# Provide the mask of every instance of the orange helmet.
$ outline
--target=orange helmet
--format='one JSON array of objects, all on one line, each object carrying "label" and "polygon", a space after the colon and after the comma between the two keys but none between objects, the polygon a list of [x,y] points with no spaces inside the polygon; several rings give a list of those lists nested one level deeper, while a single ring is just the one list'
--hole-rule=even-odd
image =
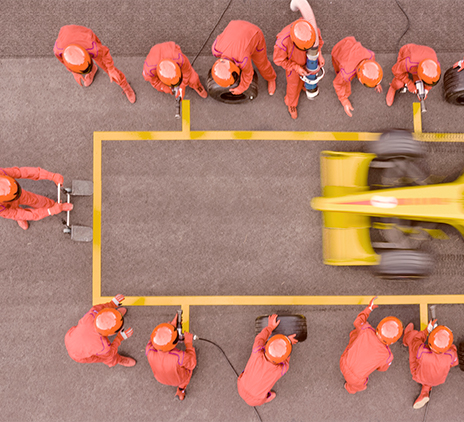
[{"label": "orange helmet", "polygon": [[316,33],[314,28],[309,21],[303,19],[299,19],[292,24],[290,30],[290,36],[292,41],[298,49],[303,50],[307,50],[311,48],[314,44],[316,40]]},{"label": "orange helmet", "polygon": [[223,87],[228,87],[234,84],[236,80],[240,74],[240,70],[238,66],[233,62],[229,60],[220,58],[216,61],[213,66],[211,71],[214,81],[219,85]]},{"label": "orange helmet", "polygon": [[451,330],[445,326],[441,325],[433,329],[428,338],[428,344],[431,350],[437,353],[444,353],[449,349],[453,342],[453,334]]},{"label": "orange helmet", "polygon": [[292,350],[292,344],[289,338],[284,335],[280,334],[276,334],[268,340],[265,346],[265,356],[269,361],[273,363],[278,364],[282,362],[287,359],[290,354]]},{"label": "orange helmet", "polygon": [[0,175],[0,202],[10,202],[16,200],[21,194],[21,188],[17,181],[13,178],[5,175]]},{"label": "orange helmet", "polygon": [[157,75],[161,82],[170,87],[174,87],[180,84],[182,80],[182,74],[179,65],[174,61],[170,59],[161,60],[156,69]]},{"label": "orange helmet", "polygon": [[383,75],[383,71],[380,65],[376,61],[372,60],[362,60],[358,65],[356,72],[359,80],[363,85],[367,87],[372,88],[376,87],[381,82]]},{"label": "orange helmet", "polygon": [[151,335],[151,341],[154,347],[158,350],[167,352],[173,349],[177,343],[178,337],[177,331],[175,327],[169,323],[162,323],[157,326],[153,331]]},{"label": "orange helmet", "polygon": [[120,312],[113,308],[104,308],[96,314],[95,323],[95,327],[97,332],[103,336],[109,336],[118,332],[122,328],[123,324],[123,317]]},{"label": "orange helmet", "polygon": [[421,80],[426,84],[432,86],[436,85],[440,79],[441,75],[441,69],[439,63],[432,59],[425,59],[419,63],[417,70],[418,75]]},{"label": "orange helmet", "polygon": [[403,332],[403,327],[402,323],[397,317],[390,316],[381,320],[376,329],[376,333],[381,342],[387,345],[395,343],[401,336]]},{"label": "orange helmet", "polygon": [[80,46],[76,44],[69,44],[65,49],[62,55],[63,60],[66,67],[74,73],[85,74],[89,73],[92,69],[92,60],[87,50]]}]

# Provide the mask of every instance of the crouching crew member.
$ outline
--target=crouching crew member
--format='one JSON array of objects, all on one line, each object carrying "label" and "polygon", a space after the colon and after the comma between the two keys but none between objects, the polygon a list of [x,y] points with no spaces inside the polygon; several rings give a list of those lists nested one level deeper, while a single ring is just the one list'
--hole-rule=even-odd
[{"label": "crouching crew member", "polygon": [[437,84],[441,75],[441,69],[435,51],[431,48],[426,46],[411,44],[407,44],[402,47],[399,52],[396,64],[392,67],[392,71],[394,78],[391,83],[386,98],[386,102],[389,107],[393,104],[396,91],[400,89],[406,88],[412,93],[418,94],[415,83],[420,80],[425,84],[425,98],[431,88]]},{"label": "crouching crew member", "polygon": [[[410,368],[413,379],[417,382],[422,385],[420,394],[413,405],[414,409],[418,409],[424,406],[429,400],[431,388],[444,383],[449,372],[450,368],[459,365],[456,346],[453,343],[453,335],[450,329],[444,325],[436,326],[436,319],[429,322],[428,326],[422,331],[415,331],[413,323],[407,325],[404,332],[403,344],[409,348],[409,356]],[[428,335],[428,342],[426,342]]]},{"label": "crouching crew member", "polygon": [[[179,46],[172,42],[164,42],[166,43],[157,44],[152,47],[144,63],[143,70],[143,78],[147,81],[157,90],[165,93],[183,97],[185,93],[185,89],[188,85],[193,89],[203,98],[207,98],[207,93],[201,83],[198,75],[191,65],[188,59],[182,52]],[[174,94],[174,87],[179,87],[179,90]]]},{"label": "crouching crew member", "polygon": [[375,88],[378,93],[382,92],[382,88],[380,84],[383,76],[383,72],[381,67],[375,60],[375,54],[371,51],[365,48],[353,37],[346,37],[337,43],[332,50],[332,61],[334,69],[337,75],[333,83],[337,95],[347,115],[351,117],[354,110],[348,98],[351,94],[351,82],[356,76],[363,85],[370,88]]},{"label": "crouching crew member", "polygon": [[74,25],[68,25],[61,28],[57,39],[54,46],[54,53],[57,58],[73,75],[77,83],[82,86],[82,81],[85,87],[91,86],[98,68],[97,64],[108,74],[111,82],[115,82],[122,88],[128,99],[133,104],[136,100],[136,96],[133,90],[128,83],[124,74],[114,66],[113,60],[107,47],[103,45],[99,39],[91,29],[82,26]]},{"label": "crouching crew member", "polygon": [[179,340],[176,328],[177,324],[177,316],[169,323],[163,323],[157,326],[151,334],[151,338],[146,347],[146,354],[147,358],[156,380],[163,384],[177,387],[176,397],[180,400],[184,400],[186,393],[186,388],[190,381],[193,371],[197,364],[195,348],[193,346],[193,334],[186,332],[184,334],[185,352],[175,347]]},{"label": "crouching crew member", "polygon": [[350,340],[348,345],[341,357],[340,362],[340,369],[346,381],[344,387],[351,394],[367,389],[368,378],[371,373],[376,370],[381,371],[386,371],[392,363],[393,355],[389,346],[397,341],[401,336],[403,331],[403,327],[401,321],[395,317],[391,316],[384,318],[378,325],[376,330],[367,322],[370,312],[378,306],[373,304],[376,297],[370,301],[369,305],[359,314],[354,322],[355,329],[350,334]]},{"label": "crouching crew member", "polygon": [[240,375],[237,382],[238,391],[243,400],[250,406],[258,406],[271,401],[276,397],[276,393],[271,390],[274,385],[289,369],[289,362],[292,345],[297,343],[294,334],[288,337],[281,334],[277,334],[270,338],[273,330],[279,325],[280,321],[276,321],[277,315],[268,316],[268,326],[263,329],[256,337],[253,346],[252,352],[245,369]]},{"label": "crouching crew member", "polygon": [[[69,356],[75,361],[81,363],[94,363],[101,362],[110,367],[117,365],[129,367],[135,366],[136,362],[133,358],[122,356],[118,354],[118,348],[122,341],[132,336],[133,332],[132,328],[123,330],[124,320],[123,316],[127,313],[127,309],[120,306],[125,297],[121,294],[117,294],[110,302],[94,306],[90,310],[84,317],[80,319],[78,325],[71,328],[67,333],[65,337],[65,343]],[[118,333],[112,343],[109,341],[108,336]]]},{"label": "crouching crew member", "polygon": [[285,100],[290,116],[294,119],[298,118],[297,107],[299,100],[300,93],[304,88],[304,83],[300,76],[307,76],[309,73],[306,67],[307,59],[307,51],[314,46],[317,41],[317,36],[319,41],[318,48],[318,58],[319,66],[324,66],[325,61],[321,53],[321,49],[324,43],[321,37],[320,30],[317,28],[317,35],[311,23],[303,19],[298,20],[287,26],[278,34],[274,49],[273,60],[275,64],[284,68],[286,72],[287,86]]},{"label": "crouching crew member", "polygon": [[[8,219],[16,220],[19,226],[24,230],[28,229],[29,225],[28,221],[34,221],[42,219],[48,216],[55,215],[63,211],[71,211],[74,205],[66,203],[58,203],[46,197],[23,190],[16,179],[47,180],[53,181],[56,185],[63,184],[63,176],[57,173],[52,173],[40,168],[28,167],[13,167],[9,168],[0,168],[0,217]],[[26,206],[31,208],[23,208],[20,206]]]},{"label": "crouching crew member", "polygon": [[262,76],[268,83],[268,91],[269,95],[274,95],[276,88],[276,74],[271,63],[268,59],[266,45],[264,36],[260,28],[253,24],[245,21],[236,20],[230,22],[221,34],[216,39],[212,47],[212,54],[219,59],[214,64],[211,72],[213,78],[217,84],[223,87],[229,87],[234,84],[237,78],[240,77],[240,82],[238,86],[229,90],[234,95],[239,95],[246,91],[250,85],[253,79],[253,62]]}]

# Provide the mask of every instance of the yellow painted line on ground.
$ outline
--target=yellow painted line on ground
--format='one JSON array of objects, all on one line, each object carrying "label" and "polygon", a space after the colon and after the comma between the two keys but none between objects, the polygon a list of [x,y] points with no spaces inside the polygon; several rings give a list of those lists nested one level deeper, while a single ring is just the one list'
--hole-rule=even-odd
[{"label": "yellow painted line on ground", "polygon": [[413,105],[413,109],[414,129],[414,133],[417,134],[421,134],[422,132],[421,106],[420,102],[414,102]]},{"label": "yellow painted line on ground", "polygon": [[[219,140],[326,141],[375,141],[380,134],[365,132],[324,132],[268,131],[190,131],[190,101],[184,100],[182,104],[182,131],[106,132],[94,132],[94,184],[93,243],[93,267],[92,294],[93,304],[108,302],[112,297],[101,297],[101,221],[102,199],[102,141],[116,141]],[[305,305],[336,306],[343,305],[367,305],[372,296],[159,296],[127,296],[124,304],[130,306],[181,306],[184,313],[184,329],[188,330],[189,324],[190,306],[269,305],[267,306],[286,305],[300,306]],[[380,296],[375,303],[382,305],[419,305],[422,329],[428,324],[428,304],[464,304],[464,295],[410,295],[408,296]],[[420,103],[413,103],[414,129],[420,139],[427,142],[464,142],[464,134],[422,133]]]}]

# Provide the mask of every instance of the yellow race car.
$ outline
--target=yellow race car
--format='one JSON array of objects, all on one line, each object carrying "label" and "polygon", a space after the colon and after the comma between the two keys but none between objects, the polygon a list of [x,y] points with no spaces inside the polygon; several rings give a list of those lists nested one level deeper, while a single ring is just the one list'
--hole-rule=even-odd
[{"label": "yellow race car", "polygon": [[[370,143],[368,153],[322,151],[321,156],[321,172],[322,196],[311,199],[311,207],[323,213],[323,258],[325,264],[339,266],[372,265],[378,275],[388,278],[413,278],[427,276],[432,271],[433,261],[430,254],[421,250],[417,241],[423,234],[440,238],[440,232],[430,223],[444,223],[453,226],[464,236],[464,174],[451,183],[426,185],[427,176],[420,167],[418,158],[424,155],[424,146],[407,131],[393,130],[381,135],[378,141]],[[381,242],[376,241],[375,228],[385,233],[391,232],[395,235],[384,235]],[[380,173],[380,183],[376,184],[371,181],[375,172]]]}]

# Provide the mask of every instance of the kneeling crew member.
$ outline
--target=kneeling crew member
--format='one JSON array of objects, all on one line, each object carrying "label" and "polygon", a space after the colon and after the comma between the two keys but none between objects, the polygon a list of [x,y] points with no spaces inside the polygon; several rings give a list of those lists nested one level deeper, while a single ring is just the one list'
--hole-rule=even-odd
[{"label": "kneeling crew member", "polygon": [[332,61],[334,69],[337,75],[333,83],[337,95],[347,115],[351,117],[354,110],[348,98],[351,94],[351,82],[356,75],[358,79],[365,87],[373,88],[381,94],[382,88],[380,84],[383,76],[383,71],[381,67],[375,60],[375,54],[371,51],[365,48],[353,37],[346,37],[337,43],[332,50]]},{"label": "kneeling crew member", "polygon": [[386,371],[392,363],[393,355],[389,347],[401,337],[403,330],[402,322],[397,318],[391,316],[384,318],[378,325],[376,330],[367,322],[370,312],[378,306],[374,304],[375,296],[366,308],[359,314],[354,322],[355,329],[350,334],[350,340],[348,345],[341,357],[340,362],[340,369],[346,381],[344,387],[351,394],[367,389],[368,378],[371,373],[376,370],[381,371]]},{"label": "kneeling crew member", "polygon": [[431,48],[426,46],[411,44],[407,44],[402,47],[399,52],[396,64],[392,67],[392,71],[394,78],[391,83],[386,98],[386,102],[389,107],[393,104],[396,91],[405,87],[412,93],[417,93],[415,82],[421,80],[425,85],[425,98],[431,88],[439,82],[441,75],[441,69],[435,51]]},{"label": "kneeling crew member", "polygon": [[152,47],[144,63],[143,70],[143,78],[147,81],[158,91],[174,95],[173,88],[179,87],[178,95],[183,99],[186,86],[190,86],[193,89],[203,98],[207,98],[207,93],[201,83],[198,75],[191,65],[188,59],[182,52],[179,46],[172,42],[164,42],[166,43],[157,44]]},{"label": "kneeling crew member", "polygon": [[192,376],[193,370],[197,364],[195,348],[193,346],[193,334],[186,332],[184,334],[185,352],[175,347],[178,342],[178,333],[176,329],[177,323],[177,316],[169,323],[162,323],[155,328],[152,333],[151,338],[146,347],[146,354],[147,358],[156,380],[163,384],[177,387],[176,397],[180,400],[184,400],[186,393],[186,387],[189,383]]},{"label": "kneeling crew member", "polygon": [[221,34],[216,39],[212,47],[212,54],[219,59],[215,63],[211,71],[213,78],[217,84],[223,87],[229,87],[235,83],[236,79],[240,76],[240,84],[235,88],[231,88],[230,91],[233,95],[240,95],[248,89],[253,79],[253,62],[262,76],[268,83],[268,91],[269,95],[274,95],[276,88],[276,74],[269,59],[268,61],[265,39],[263,34],[259,27],[249,22],[245,21],[236,20],[230,22]]},{"label": "kneeling crew member", "polygon": [[273,330],[279,325],[280,321],[276,321],[278,316],[275,314],[268,317],[268,326],[263,329],[256,337],[253,346],[252,352],[245,369],[240,375],[237,382],[238,391],[243,400],[250,406],[258,406],[271,401],[276,397],[276,393],[271,390],[274,385],[289,369],[289,362],[292,345],[297,343],[294,334],[288,337],[281,334],[277,334],[270,338]]},{"label": "kneeling crew member", "polygon": [[[444,383],[449,372],[450,368],[459,365],[456,346],[453,343],[453,335],[450,329],[445,326],[436,326],[436,319],[429,322],[428,326],[423,331],[415,331],[413,323],[408,324],[404,331],[403,344],[409,348],[409,356],[410,368],[413,379],[422,385],[420,394],[413,405],[414,409],[422,408],[429,400],[431,388]],[[426,343],[427,335],[429,341]]]},{"label": "kneeling crew member", "polygon": [[[63,203],[58,203],[46,197],[23,190],[16,179],[47,180],[53,181],[56,185],[63,184],[63,176],[57,173],[52,173],[40,168],[28,167],[14,167],[10,168],[0,168],[0,217],[15,220],[22,229],[27,230],[29,226],[28,221],[34,221],[42,219],[48,216],[55,215],[63,211],[69,211],[73,209],[73,204]],[[26,206],[32,208],[23,208],[20,206]]]},{"label": "kneeling crew member", "polygon": [[[67,333],[65,337],[65,343],[69,356],[75,361],[81,363],[96,363],[101,362],[110,367],[117,365],[129,367],[135,366],[136,362],[133,358],[122,356],[118,354],[118,347],[122,341],[132,336],[133,332],[132,328],[125,330],[123,329],[124,321],[123,317],[126,313],[127,309],[120,306],[125,297],[121,294],[117,294],[110,302],[94,306],[90,310],[84,317],[80,319],[78,325],[71,328]],[[109,341],[108,336],[118,333],[112,343]]]},{"label": "kneeling crew member", "polygon": [[57,58],[73,75],[77,83],[82,86],[82,80],[85,87],[91,86],[98,68],[97,64],[108,74],[111,82],[116,82],[123,90],[129,101],[133,104],[136,100],[136,96],[126,79],[125,75],[118,69],[114,65],[113,60],[107,47],[103,45],[99,39],[91,29],[82,26],[74,25],[68,25],[61,28],[54,47],[54,53]]}]

